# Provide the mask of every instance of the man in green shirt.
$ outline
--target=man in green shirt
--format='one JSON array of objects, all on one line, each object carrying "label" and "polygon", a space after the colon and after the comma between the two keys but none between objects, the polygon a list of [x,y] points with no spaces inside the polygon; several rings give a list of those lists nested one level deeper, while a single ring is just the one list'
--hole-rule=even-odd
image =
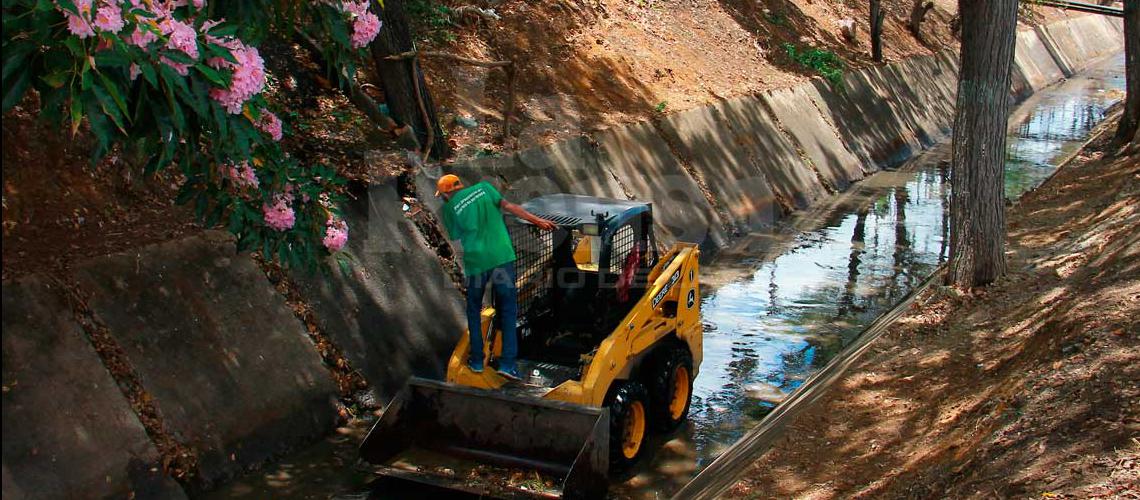
[{"label": "man in green shirt", "polygon": [[497,371],[509,379],[520,380],[516,365],[517,357],[517,305],[516,272],[514,266],[516,255],[505,224],[502,211],[510,213],[544,230],[552,230],[555,226],[553,222],[536,216],[517,205],[505,200],[491,184],[484,181],[466,188],[457,176],[449,174],[438,179],[436,195],[445,199],[442,209],[443,221],[450,238],[461,242],[467,295],[466,306],[470,348],[468,366],[477,373],[483,371],[483,348],[480,317],[484,293],[488,285],[492,287],[501,324],[502,352]]}]

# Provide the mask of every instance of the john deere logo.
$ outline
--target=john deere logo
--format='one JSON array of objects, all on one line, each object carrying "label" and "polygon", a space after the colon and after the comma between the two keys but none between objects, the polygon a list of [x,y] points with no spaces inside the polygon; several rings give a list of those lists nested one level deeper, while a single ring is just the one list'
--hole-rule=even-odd
[{"label": "john deere logo", "polygon": [[692,308],[695,303],[695,289],[690,289],[687,296],[687,308]]}]

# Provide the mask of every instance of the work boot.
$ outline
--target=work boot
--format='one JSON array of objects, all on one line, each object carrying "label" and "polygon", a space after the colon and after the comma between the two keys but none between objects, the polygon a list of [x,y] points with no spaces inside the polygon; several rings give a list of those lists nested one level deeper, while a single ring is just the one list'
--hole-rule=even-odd
[{"label": "work boot", "polygon": [[468,359],[467,367],[473,372],[476,373],[482,373],[483,369],[483,363]]},{"label": "work boot", "polygon": [[516,367],[505,368],[501,367],[496,370],[499,374],[508,379],[514,381],[520,381],[522,378],[518,371]]}]

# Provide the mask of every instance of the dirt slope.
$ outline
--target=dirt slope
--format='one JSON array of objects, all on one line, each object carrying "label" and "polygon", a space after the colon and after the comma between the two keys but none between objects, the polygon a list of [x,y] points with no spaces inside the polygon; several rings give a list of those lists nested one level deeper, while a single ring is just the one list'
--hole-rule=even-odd
[{"label": "dirt slope", "polygon": [[1030,193],[1008,215],[1010,273],[997,284],[969,296],[944,288],[931,289],[855,369],[827,393],[822,403],[800,415],[786,434],[731,491],[734,496],[788,498],[1089,497],[1138,498],[1140,492],[1140,154],[1107,161],[1093,146],[1036,192]]},{"label": "dirt slope", "polygon": [[[683,110],[725,98],[793,84],[816,74],[788,58],[783,44],[833,51],[852,69],[871,64],[867,0],[637,0],[541,1],[508,0],[490,3],[503,19],[492,22],[464,20],[442,33],[455,39],[443,42],[439,32],[420,41],[423,47],[484,59],[510,59],[519,62],[517,124],[519,148],[544,144],[586,131],[644,118],[658,112]],[[450,135],[461,146],[474,145],[460,154],[471,154],[479,145],[496,149],[505,93],[504,73],[431,60],[426,65],[433,92],[438,96],[445,122],[450,125],[456,115],[475,117],[482,126],[474,130],[451,126]],[[922,29],[927,43],[920,43],[905,27],[911,2],[885,2],[884,49],[888,61],[957,47],[948,25],[956,10],[956,1],[938,0]],[[853,19],[859,26],[856,42],[847,42],[840,34],[840,20]],[[471,2],[464,0],[435,2],[453,7]],[[429,16],[421,16],[420,25],[428,24]]]}]

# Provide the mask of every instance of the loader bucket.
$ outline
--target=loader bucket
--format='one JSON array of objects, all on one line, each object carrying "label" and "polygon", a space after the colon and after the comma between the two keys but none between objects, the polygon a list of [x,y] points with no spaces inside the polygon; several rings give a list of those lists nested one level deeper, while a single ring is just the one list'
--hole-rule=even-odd
[{"label": "loader bucket", "polygon": [[609,418],[607,409],[590,407],[455,385],[413,377],[389,404],[362,444],[360,450],[362,458],[375,464],[413,463],[413,470],[384,467],[372,490],[380,496],[407,497],[414,493],[437,493],[446,491],[452,496],[489,496],[510,497],[526,491],[508,487],[473,484],[463,478],[438,474],[431,463],[420,463],[427,457],[445,457],[521,471],[539,471],[558,479],[561,498],[599,498],[605,495],[608,485]]}]

